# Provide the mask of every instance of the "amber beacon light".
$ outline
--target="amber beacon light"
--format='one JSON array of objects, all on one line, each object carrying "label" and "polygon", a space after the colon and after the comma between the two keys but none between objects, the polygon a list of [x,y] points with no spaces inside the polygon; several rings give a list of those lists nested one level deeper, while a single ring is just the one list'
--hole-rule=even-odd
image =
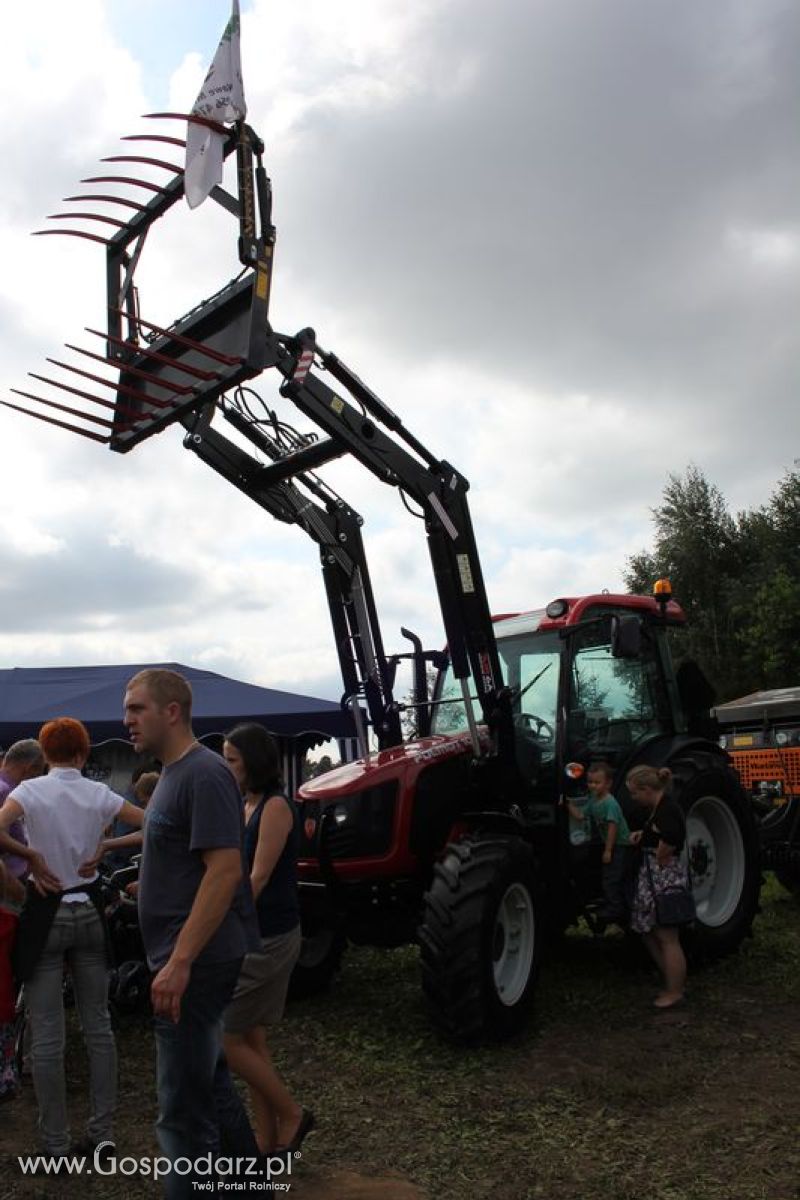
[{"label": "amber beacon light", "polygon": [[672,588],[669,579],[665,578],[661,578],[654,583],[653,590],[653,595],[663,612],[672,597]]}]

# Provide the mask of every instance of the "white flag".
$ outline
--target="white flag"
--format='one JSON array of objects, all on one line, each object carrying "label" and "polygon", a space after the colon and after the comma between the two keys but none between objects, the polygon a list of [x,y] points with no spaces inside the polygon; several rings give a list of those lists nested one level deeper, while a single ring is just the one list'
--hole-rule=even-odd
[{"label": "white flag", "polygon": [[[240,17],[238,0],[233,0],[232,13],[212,62],[191,112],[221,123],[238,121],[246,115],[240,52]],[[205,200],[213,188],[221,183],[223,176],[223,150],[225,139],[222,135],[201,125],[188,122],[187,127],[184,190],[189,207],[194,209]]]}]

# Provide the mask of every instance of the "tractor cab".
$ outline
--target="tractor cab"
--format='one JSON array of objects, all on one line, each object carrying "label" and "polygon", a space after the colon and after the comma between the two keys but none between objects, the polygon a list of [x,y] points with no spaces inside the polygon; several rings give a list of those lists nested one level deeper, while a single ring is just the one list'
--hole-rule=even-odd
[{"label": "tractor cab", "polygon": [[[517,767],[529,788],[529,814],[543,823],[540,805],[549,806],[551,824],[553,803],[562,795],[568,798],[585,791],[585,770],[592,759],[609,761],[618,777],[635,756],[656,739],[686,730],[681,703],[665,642],[668,626],[683,623],[684,616],[677,604],[639,596],[600,594],[587,597],[558,599],[542,610],[497,619],[494,628],[505,682],[511,693]],[[436,734],[462,732],[468,722],[457,681],[448,665],[441,673],[434,698],[432,728]]]}]

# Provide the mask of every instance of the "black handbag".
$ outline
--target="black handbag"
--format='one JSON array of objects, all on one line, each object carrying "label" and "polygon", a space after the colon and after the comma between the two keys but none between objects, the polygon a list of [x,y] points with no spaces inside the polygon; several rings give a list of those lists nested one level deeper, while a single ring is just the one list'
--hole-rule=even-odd
[{"label": "black handbag", "polygon": [[654,903],[656,922],[657,926],[679,926],[691,924],[696,918],[696,907],[691,888],[691,875],[689,875],[689,886],[681,885],[672,885],[657,893],[653,883],[649,854],[645,851],[645,860],[647,872]]},{"label": "black handbag", "polygon": [[696,917],[696,908],[694,898],[690,890],[685,887],[677,886],[666,889],[660,893],[654,893],[654,898],[656,921],[659,926],[680,926],[692,923]]}]

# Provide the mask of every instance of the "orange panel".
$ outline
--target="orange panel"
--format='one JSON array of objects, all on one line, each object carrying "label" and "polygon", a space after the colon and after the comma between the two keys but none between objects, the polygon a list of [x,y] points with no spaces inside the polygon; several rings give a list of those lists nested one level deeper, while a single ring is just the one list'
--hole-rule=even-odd
[{"label": "orange panel", "polygon": [[754,783],[764,780],[779,780],[783,785],[784,795],[800,795],[800,748],[788,748],[784,750],[769,749],[745,751],[733,749],[729,752],[734,765],[745,787],[751,789]]}]

